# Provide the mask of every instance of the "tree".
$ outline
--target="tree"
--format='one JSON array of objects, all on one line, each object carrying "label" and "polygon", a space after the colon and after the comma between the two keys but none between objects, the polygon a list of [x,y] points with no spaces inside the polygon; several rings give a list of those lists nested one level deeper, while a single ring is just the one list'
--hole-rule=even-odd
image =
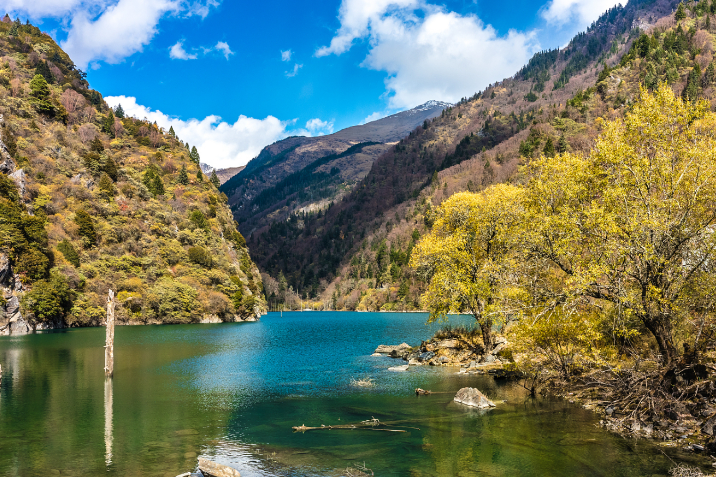
[{"label": "tree", "polygon": [[182,165],[177,181],[177,183],[184,185],[188,185],[189,183],[189,179],[185,165]]},{"label": "tree", "polygon": [[195,146],[191,148],[190,157],[192,160],[196,165],[200,165],[200,156],[196,147]]},{"label": "tree", "polygon": [[423,238],[413,251],[410,264],[429,286],[421,297],[421,305],[430,312],[429,321],[444,319],[450,312],[469,312],[480,326],[486,352],[492,351],[494,345],[492,331],[493,326],[505,310],[511,293],[510,277],[515,266],[511,255],[519,235],[518,230],[523,217],[521,203],[522,189],[512,185],[498,184],[476,194],[464,192],[453,195],[437,208],[437,218],[430,233]]},{"label": "tree", "polygon": [[562,134],[558,142],[557,148],[557,152],[561,154],[566,153],[569,147],[569,146],[565,138],[564,134]]},{"label": "tree", "polygon": [[42,75],[36,74],[30,82],[31,96],[31,101],[35,106],[36,108],[41,114],[52,115],[55,108],[49,100],[50,96],[50,92],[48,84],[44,77]]},{"label": "tree", "polygon": [[219,188],[221,184],[219,179],[217,175],[215,170],[212,170],[212,175],[211,173],[210,181],[217,189]]},{"label": "tree", "polygon": [[673,327],[684,322],[697,305],[700,313],[713,312],[708,297],[714,294],[709,271],[716,259],[716,236],[712,232],[716,224],[716,161],[712,155],[716,145],[712,132],[716,126],[716,114],[709,112],[706,102],[683,102],[663,83],[653,94],[642,88],[638,99],[625,119],[607,122],[590,155],[567,154],[539,160],[529,166],[526,198],[527,218],[523,234],[532,260],[542,269],[550,267],[550,274],[561,277],[564,289],[551,293],[559,303],[571,301],[581,307],[610,304],[640,321],[654,336],[665,366],[672,363],[677,355]]},{"label": "tree", "polygon": [[91,143],[90,147],[90,151],[100,153],[104,151],[104,146],[102,142],[98,136],[95,136]]},{"label": "tree", "polygon": [[684,8],[683,2],[680,2],[677,9],[675,14],[675,18],[677,22],[685,19],[686,17],[685,6]]},{"label": "tree", "polygon": [[707,88],[716,84],[716,69],[713,62],[708,65],[702,79],[702,87]]},{"label": "tree", "polygon": [[102,173],[101,177],[98,184],[100,190],[107,198],[112,197],[116,194],[116,190],[113,181],[107,173]]},{"label": "tree", "polygon": [[208,230],[210,225],[208,220],[204,214],[199,210],[193,210],[189,215],[189,219],[194,225],[197,228]]},{"label": "tree", "polygon": [[173,128],[173,126],[170,126],[170,129],[168,133],[173,137],[176,138],[176,134]]},{"label": "tree", "polygon": [[200,168],[197,172],[196,178],[198,182],[203,182],[204,178],[204,176]]},{"label": "tree", "polygon": [[110,109],[103,123],[102,122],[103,126],[102,128],[104,132],[108,134],[113,135],[114,124],[115,120],[114,115],[111,109]]},{"label": "tree", "polygon": [[125,118],[125,113],[120,102],[114,110],[114,115],[116,118],[123,119]]},{"label": "tree", "polygon": [[55,80],[49,66],[46,61],[39,61],[35,68],[35,74],[43,76],[47,83],[53,83]]},{"label": "tree", "polygon": [[118,178],[118,168],[116,163],[111,157],[107,157],[105,161],[102,169],[112,180],[112,181],[116,182]]},{"label": "tree", "polygon": [[85,239],[85,242],[87,246],[91,247],[95,245],[97,241],[96,233],[93,221],[90,215],[85,210],[81,209],[76,212],[74,221],[78,227],[78,234]]},{"label": "tree", "polygon": [[159,174],[155,174],[152,181],[152,187],[151,192],[156,196],[164,195],[165,193],[165,188],[161,177]]},{"label": "tree", "polygon": [[699,64],[695,63],[693,68],[688,74],[686,86],[682,92],[682,99],[685,101],[695,101],[698,99],[700,87],[701,79],[701,70]]},{"label": "tree", "polygon": [[555,155],[555,150],[552,139],[553,138],[549,137],[548,138],[543,149],[543,154],[547,157],[554,157]]},{"label": "tree", "polygon": [[57,273],[53,273],[49,280],[40,280],[34,283],[31,290],[25,294],[22,300],[23,306],[27,309],[31,310],[37,319],[41,321],[49,321],[63,317],[66,310],[70,309],[72,298],[72,292],[63,277]]},{"label": "tree", "polygon": [[76,267],[80,267],[80,258],[78,253],[72,244],[72,243],[67,240],[64,240],[58,243],[57,248],[69,262]]}]

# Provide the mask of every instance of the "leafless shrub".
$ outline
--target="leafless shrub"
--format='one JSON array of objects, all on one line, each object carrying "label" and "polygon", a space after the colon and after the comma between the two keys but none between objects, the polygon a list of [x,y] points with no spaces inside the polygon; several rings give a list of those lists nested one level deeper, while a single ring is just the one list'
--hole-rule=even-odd
[{"label": "leafless shrub", "polygon": [[86,106],[86,107],[82,109],[80,116],[81,120],[88,123],[93,122],[95,118],[96,114],[96,113],[95,109],[91,106]]},{"label": "leafless shrub", "polygon": [[39,61],[39,56],[37,52],[33,51],[28,55],[28,64],[33,67],[36,66]]},{"label": "leafless shrub", "polygon": [[149,138],[151,143],[154,147],[158,147],[162,142],[162,136],[157,129],[153,128],[151,128],[149,134]]},{"label": "leafless shrub", "polygon": [[119,138],[120,137],[124,134],[125,130],[122,123],[120,119],[115,119],[114,123],[112,128],[114,133],[115,137]]},{"label": "leafless shrub", "polygon": [[22,91],[22,86],[19,79],[15,78],[10,81],[10,88],[12,96],[17,97],[19,97]]},{"label": "leafless shrub", "polygon": [[78,129],[77,134],[81,141],[85,144],[93,140],[97,135],[97,128],[92,124],[84,124]]},{"label": "leafless shrub", "polygon": [[67,111],[67,112],[71,114],[76,112],[82,109],[86,103],[86,102],[83,96],[77,93],[71,89],[67,89],[60,97],[60,101]]},{"label": "leafless shrub", "polygon": [[707,475],[697,468],[688,466],[683,464],[679,464],[669,470],[669,474],[675,477],[707,477]]}]

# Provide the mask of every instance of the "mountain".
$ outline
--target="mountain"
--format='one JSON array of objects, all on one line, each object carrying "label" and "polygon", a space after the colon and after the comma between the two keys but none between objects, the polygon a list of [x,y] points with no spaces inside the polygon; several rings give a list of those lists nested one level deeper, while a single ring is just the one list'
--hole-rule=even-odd
[{"label": "mountain", "polygon": [[430,101],[422,105],[363,125],[350,127],[329,135],[317,137],[290,137],[268,146],[240,172],[224,183],[220,189],[229,197],[229,203],[243,232],[248,233],[267,224],[271,221],[283,219],[293,212],[307,208],[314,211],[344,196],[355,184],[366,176],[376,159],[417,126],[439,115],[450,104],[437,101]]},{"label": "mountain", "polygon": [[90,89],[84,75],[52,39],[33,25],[12,23],[7,16],[0,24],[0,119],[0,287],[0,333],[69,326],[97,325],[104,320],[108,289],[116,292],[116,317],[121,322],[135,324],[241,320],[257,316],[265,310],[261,278],[226,203],[225,198],[190,158],[186,143],[145,120],[130,118],[109,108],[98,91]]},{"label": "mountain", "polygon": [[[660,80],[667,80],[680,94],[698,63],[703,71],[712,66],[714,35],[706,26],[706,16],[712,7],[706,2],[690,3],[689,18],[677,26],[672,13],[679,2],[671,0],[631,0],[626,5],[612,8],[570,42],[565,49],[540,51],[514,76],[491,85],[418,126],[374,161],[368,174],[346,194],[323,209],[304,207],[288,216],[242,226],[258,266],[267,273],[331,309],[367,310],[416,309],[423,284],[408,266],[412,248],[433,222],[433,208],[457,191],[478,191],[497,182],[522,180],[521,167],[537,156],[563,150],[588,152],[599,132],[600,118],[621,117],[643,81],[651,88]],[[268,301],[283,302],[281,289],[266,289]],[[713,87],[701,91],[712,100]]]},{"label": "mountain", "polygon": [[231,178],[243,170],[246,166],[232,167],[228,168],[216,169],[214,167],[204,163],[200,163],[200,167],[204,174],[209,175],[213,172],[215,172],[221,184],[223,184]]}]

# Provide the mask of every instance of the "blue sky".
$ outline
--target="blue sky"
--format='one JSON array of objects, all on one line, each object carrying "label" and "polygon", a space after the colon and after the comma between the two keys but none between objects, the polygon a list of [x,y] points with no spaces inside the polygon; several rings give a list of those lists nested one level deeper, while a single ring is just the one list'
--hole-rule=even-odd
[{"label": "blue sky", "polygon": [[453,0],[438,3],[425,0],[238,1],[226,0],[0,0],[0,5],[14,17],[28,18],[53,36],[87,73],[92,87],[102,92],[111,104],[121,103],[129,113],[173,126],[180,136],[198,147],[204,161],[220,168],[244,164],[266,145],[288,135],[315,135],[324,134],[403,110],[433,99],[453,102],[484,88],[488,84],[514,74],[536,50],[564,46],[575,32],[582,30],[605,10],[617,3],[613,0],[514,0],[509,2]]}]

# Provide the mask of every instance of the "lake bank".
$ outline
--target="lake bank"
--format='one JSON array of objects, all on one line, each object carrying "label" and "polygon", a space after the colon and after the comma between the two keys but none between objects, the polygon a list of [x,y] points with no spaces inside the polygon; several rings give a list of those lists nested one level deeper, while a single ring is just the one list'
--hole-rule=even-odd
[{"label": "lake bank", "polygon": [[[363,462],[378,475],[551,475],[620,476],[667,475],[671,462],[647,441],[623,440],[598,428],[595,414],[558,398],[529,399],[524,389],[483,376],[464,376],[452,368],[424,366],[401,373],[391,372],[392,358],[369,356],[379,344],[405,341],[414,346],[433,335],[439,325],[425,325],[426,314],[298,313],[270,314],[255,323],[160,327],[123,327],[116,329],[115,374],[111,389],[106,388],[102,369],[104,336],[102,328],[83,328],[0,339],[0,361],[4,374],[0,390],[0,428],[4,450],[0,457],[0,475],[49,475],[55,469],[62,475],[102,474],[174,477],[194,467],[199,456],[237,467],[243,476],[334,475],[336,471]],[[358,422],[372,417],[418,428],[398,436],[348,431],[293,434],[291,426]],[[466,386],[478,387],[493,400],[506,402],[489,412],[462,408],[451,400],[457,390]],[[350,380],[369,377],[376,385],[370,388],[353,387]],[[416,387],[447,393],[415,397]]]}]

